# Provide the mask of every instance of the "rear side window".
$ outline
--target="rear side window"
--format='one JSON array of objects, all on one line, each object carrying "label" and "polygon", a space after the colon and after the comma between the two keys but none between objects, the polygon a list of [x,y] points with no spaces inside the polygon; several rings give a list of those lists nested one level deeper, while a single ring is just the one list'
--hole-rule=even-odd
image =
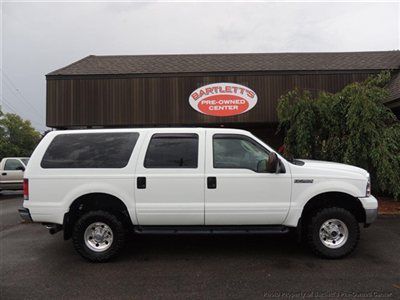
[{"label": "rear side window", "polygon": [[197,168],[198,162],[198,134],[154,134],[152,137],[147,150],[144,163],[144,168]]},{"label": "rear side window", "polygon": [[45,153],[41,162],[42,168],[122,168],[126,166],[129,160],[139,135],[138,133],[114,133],[95,133],[73,134],[62,134],[57,136],[53,139]]}]

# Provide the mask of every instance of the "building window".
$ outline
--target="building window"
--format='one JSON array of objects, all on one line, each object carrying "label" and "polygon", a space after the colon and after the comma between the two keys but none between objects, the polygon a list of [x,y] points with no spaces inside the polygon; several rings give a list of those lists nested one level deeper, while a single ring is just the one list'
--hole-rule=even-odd
[{"label": "building window", "polygon": [[197,168],[198,164],[198,134],[154,134],[152,137],[147,150],[144,163],[144,168]]},{"label": "building window", "polygon": [[122,168],[127,165],[139,135],[138,133],[131,132],[127,133],[113,132],[107,133],[95,133],[73,134],[60,134],[54,138],[46,151],[41,162],[42,168],[107,168]]}]

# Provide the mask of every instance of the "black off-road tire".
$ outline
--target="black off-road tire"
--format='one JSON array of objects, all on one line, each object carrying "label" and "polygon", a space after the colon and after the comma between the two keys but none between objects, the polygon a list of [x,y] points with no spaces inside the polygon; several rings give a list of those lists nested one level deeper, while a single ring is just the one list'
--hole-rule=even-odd
[{"label": "black off-road tire", "polygon": [[[84,214],[78,219],[74,226],[72,236],[73,244],[76,251],[84,258],[92,262],[105,262],[116,256],[123,247],[126,239],[126,232],[122,222],[113,214],[106,211],[99,210],[95,211],[91,211]],[[106,250],[102,252],[96,252],[90,249],[86,244],[84,234],[89,225],[96,222],[103,222],[111,228],[113,235],[113,240],[110,247]]]},{"label": "black off-road tire", "polygon": [[[348,210],[337,207],[333,207],[329,208],[325,208],[316,212],[308,221],[306,235],[308,245],[313,252],[320,257],[334,259],[345,257],[354,251],[358,243],[360,235],[360,231],[358,222],[354,216]],[[347,226],[348,232],[348,237],[346,242],[341,247],[334,249],[330,248],[323,244],[320,238],[320,229],[323,223],[331,219],[337,219],[343,222]]]}]

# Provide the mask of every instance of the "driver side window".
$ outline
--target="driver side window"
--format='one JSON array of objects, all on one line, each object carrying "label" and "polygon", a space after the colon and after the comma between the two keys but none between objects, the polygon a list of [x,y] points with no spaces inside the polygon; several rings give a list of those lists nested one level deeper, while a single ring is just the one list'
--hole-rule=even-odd
[{"label": "driver side window", "polygon": [[259,161],[268,160],[269,152],[255,141],[248,137],[240,135],[218,134],[213,136],[213,164],[214,168],[225,168],[248,169],[257,172]]},{"label": "driver side window", "polygon": [[24,167],[20,161],[16,159],[7,159],[4,168],[4,170],[8,171],[12,171],[23,170],[24,168]]}]

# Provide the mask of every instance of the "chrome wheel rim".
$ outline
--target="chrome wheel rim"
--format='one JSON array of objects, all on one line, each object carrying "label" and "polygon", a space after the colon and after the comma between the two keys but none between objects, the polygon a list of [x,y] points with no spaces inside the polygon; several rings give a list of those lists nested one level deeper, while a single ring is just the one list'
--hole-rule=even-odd
[{"label": "chrome wheel rim", "polygon": [[105,251],[111,247],[113,240],[113,232],[110,227],[106,224],[102,222],[96,222],[89,225],[86,229],[84,235],[84,240],[87,247],[91,250],[97,252],[101,252]]},{"label": "chrome wheel rim", "polygon": [[334,249],[342,247],[346,242],[348,238],[349,233],[346,224],[342,221],[338,219],[330,219],[325,221],[320,228],[319,232],[319,236],[321,241],[323,245],[329,248]]}]

